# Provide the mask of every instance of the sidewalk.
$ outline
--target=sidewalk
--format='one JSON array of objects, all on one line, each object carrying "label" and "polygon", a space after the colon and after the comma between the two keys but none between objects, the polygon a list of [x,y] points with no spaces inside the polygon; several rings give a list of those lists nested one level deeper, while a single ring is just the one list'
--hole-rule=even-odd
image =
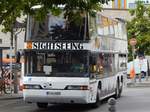
[{"label": "sidewalk", "polygon": [[23,94],[24,93],[20,92],[17,94],[13,94],[15,93],[9,94],[0,94],[0,100],[9,100],[18,99],[22,99],[23,98]]},{"label": "sidewalk", "polygon": [[136,80],[135,84],[133,81],[130,80],[132,79],[128,79],[127,83],[127,87],[131,88],[134,87],[150,87],[150,76],[147,81],[146,78],[142,78],[140,83],[138,78],[137,80],[136,78]]}]

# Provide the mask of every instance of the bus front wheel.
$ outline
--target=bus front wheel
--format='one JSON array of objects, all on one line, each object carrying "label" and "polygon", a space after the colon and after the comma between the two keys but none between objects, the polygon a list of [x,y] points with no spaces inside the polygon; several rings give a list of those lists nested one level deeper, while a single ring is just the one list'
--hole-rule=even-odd
[{"label": "bus front wheel", "polygon": [[91,104],[93,108],[98,108],[101,104],[101,102],[99,97],[99,93],[97,93],[96,98],[96,102],[92,104]]},{"label": "bus front wheel", "polygon": [[48,104],[49,103],[37,103],[37,106],[40,108],[47,108]]}]

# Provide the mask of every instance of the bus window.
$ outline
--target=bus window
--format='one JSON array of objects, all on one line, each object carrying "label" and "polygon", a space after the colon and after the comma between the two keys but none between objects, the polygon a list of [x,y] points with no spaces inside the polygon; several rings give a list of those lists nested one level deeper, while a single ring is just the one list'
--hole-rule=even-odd
[{"label": "bus window", "polygon": [[119,34],[118,29],[119,31],[118,27],[118,23],[114,24],[115,37],[115,38],[119,38]]},{"label": "bus window", "polygon": [[96,73],[96,56],[94,55],[92,56],[90,56],[90,63],[89,61],[90,69],[90,73]]},{"label": "bus window", "polygon": [[115,54],[111,54],[112,56],[112,65],[111,63],[112,71],[112,75],[115,75],[117,71],[116,65],[117,61],[115,58]]},{"label": "bus window", "polygon": [[112,69],[113,65],[112,56],[111,54],[104,54],[104,77],[107,77],[113,74],[113,67]]},{"label": "bus window", "polygon": [[94,55],[90,57],[90,70],[91,74],[93,74],[98,75],[96,76],[101,78],[104,77],[108,77],[114,75],[116,70],[115,69],[115,59],[114,54],[108,54],[100,53],[98,54],[94,54]]},{"label": "bus window", "polygon": [[98,78],[103,77],[104,71],[104,58],[102,53],[98,54],[99,53],[95,54],[97,53],[93,54],[92,55],[90,58],[90,68],[91,78],[93,78],[97,77]]},{"label": "bus window", "polygon": [[119,57],[119,71],[126,70],[127,66],[126,61],[127,63],[126,55],[122,54],[120,54]]},{"label": "bus window", "polygon": [[31,53],[29,52],[27,52],[25,57],[25,61],[26,65],[25,64],[26,68],[25,66],[25,72],[27,73],[31,73],[31,68],[30,70],[31,66],[31,63],[32,65],[31,60],[31,56],[30,58]]},{"label": "bus window", "polygon": [[37,71],[39,72],[43,72],[44,59],[45,58],[44,54],[39,54],[41,53],[37,54]]},{"label": "bus window", "polygon": [[96,18],[92,17],[90,17],[89,20],[89,35],[91,39],[96,37],[97,32],[95,31],[97,31],[96,28],[97,30],[96,25]]},{"label": "bus window", "polygon": [[104,57],[102,53],[100,53],[97,58],[97,69],[98,75],[99,77],[103,77],[104,71]]},{"label": "bus window", "polygon": [[32,16],[28,17],[28,28],[27,32],[28,38],[27,37],[28,42],[30,40],[42,39],[49,40],[89,40],[88,27],[88,18],[83,16],[79,22],[81,23],[78,23],[74,21],[69,21],[64,17],[64,13],[62,13],[58,16],[55,16],[49,13],[46,18],[42,21],[38,21],[33,17]]},{"label": "bus window", "polygon": [[[76,51],[65,52],[61,52],[57,51],[53,52],[52,51],[50,52],[41,52],[43,53],[37,52],[32,52],[32,55],[30,55],[31,59],[29,60],[31,67],[26,68],[29,70],[28,74],[35,75],[39,75],[46,76],[44,75],[55,77],[64,77],[62,76],[70,77],[74,77],[76,76],[81,77],[88,76],[87,73],[88,72],[87,65],[87,55],[88,55],[86,51],[85,52],[81,51],[75,52]],[[48,67],[51,68],[50,72],[49,74],[45,73],[44,68]],[[27,65],[29,65],[28,63]]]},{"label": "bus window", "polygon": [[97,72],[97,54],[96,53],[92,53],[90,57],[89,58],[89,65],[90,77],[91,79],[96,78]]}]

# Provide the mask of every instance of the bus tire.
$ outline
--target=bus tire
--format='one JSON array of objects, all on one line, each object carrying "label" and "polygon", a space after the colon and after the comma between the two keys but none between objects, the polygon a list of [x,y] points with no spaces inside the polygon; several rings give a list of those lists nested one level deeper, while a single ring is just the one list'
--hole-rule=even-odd
[{"label": "bus tire", "polygon": [[120,98],[123,90],[123,77],[121,77],[121,83],[120,81],[121,85],[119,89],[119,92],[120,96]]},{"label": "bus tire", "polygon": [[96,101],[96,102],[92,104],[93,109],[94,108],[98,108],[101,104],[101,102],[99,98],[99,94],[97,92]]},{"label": "bus tire", "polygon": [[119,85],[118,82],[116,86],[114,98],[116,99],[120,97],[120,92]]},{"label": "bus tire", "polygon": [[47,108],[48,104],[49,103],[37,103],[38,108]]},{"label": "bus tire", "polygon": [[122,93],[123,87],[123,86],[120,86],[119,91],[119,96],[120,98]]}]

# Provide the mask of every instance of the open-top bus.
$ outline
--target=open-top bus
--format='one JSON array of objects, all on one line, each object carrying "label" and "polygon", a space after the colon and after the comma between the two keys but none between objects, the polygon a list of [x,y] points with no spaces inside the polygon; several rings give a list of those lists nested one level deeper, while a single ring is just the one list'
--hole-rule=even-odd
[{"label": "open-top bus", "polygon": [[116,97],[120,97],[122,91],[124,78],[123,78],[126,73],[127,53],[127,39],[125,22],[121,19],[111,19],[104,16],[99,13],[97,13],[96,17],[91,17],[89,16],[81,18],[84,20],[80,24],[76,24],[73,22],[69,22],[64,18],[62,13],[58,16],[53,16],[52,14],[48,14],[46,18],[43,22],[39,22],[35,20],[32,16],[28,16],[27,25],[27,31],[25,40],[24,59],[24,72],[23,85],[24,83],[23,95],[25,102],[31,102],[36,103],[39,108],[47,107],[48,103],[52,103],[53,104],[57,103],[86,104],[92,104],[98,107],[100,100],[113,95]]}]

